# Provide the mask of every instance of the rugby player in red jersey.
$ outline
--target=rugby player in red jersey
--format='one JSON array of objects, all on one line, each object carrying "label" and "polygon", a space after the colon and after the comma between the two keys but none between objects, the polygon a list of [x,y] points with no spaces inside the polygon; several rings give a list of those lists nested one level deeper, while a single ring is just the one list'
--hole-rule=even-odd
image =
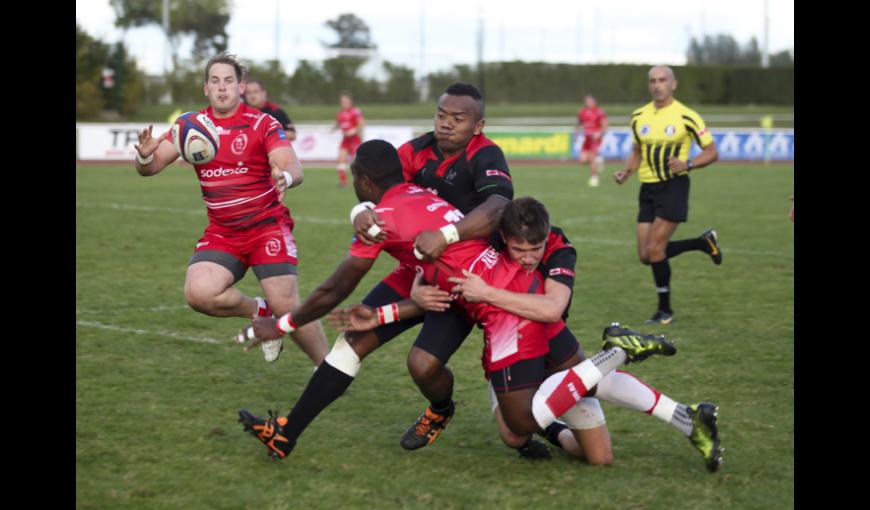
[{"label": "rugby player in red jersey", "polygon": [[[447,278],[454,284],[449,292],[427,285],[416,285],[412,296],[424,309],[437,311],[449,306],[457,294],[472,303],[484,302],[526,319],[550,323],[567,319],[573,292],[577,253],[561,229],[550,225],[548,212],[542,203],[527,197],[514,200],[504,208],[499,227],[499,233],[491,238],[491,246],[505,254],[528,271],[537,270],[544,279],[544,293],[519,293],[488,284],[485,279],[468,271],[463,271],[463,276]],[[609,373],[588,393],[592,398],[584,397],[563,423],[556,421],[544,431],[545,438],[571,455],[596,465],[610,464],[612,457],[610,438],[598,399],[657,417],[685,435],[704,458],[708,470],[715,471],[721,462],[721,449],[718,438],[716,405],[705,401],[691,406],[673,400],[628,372],[616,370]],[[515,434],[505,425],[495,392],[504,390],[504,386],[523,386],[529,379],[530,362],[513,365],[508,374],[502,373],[490,379],[490,399],[502,440],[507,446],[517,449],[523,458],[550,458],[546,446],[530,437]],[[578,363],[584,359],[582,349],[567,327],[549,340],[549,351],[545,360],[545,374],[549,375]]]},{"label": "rugby player in red jersey", "polygon": [[[201,111],[214,122],[220,137],[220,148],[215,158],[207,164],[194,166],[207,210],[209,223],[202,238],[197,242],[187,270],[184,288],[186,301],[194,310],[210,316],[252,318],[287,313],[299,300],[297,281],[297,248],[292,232],[295,223],[281,200],[285,191],[303,183],[303,169],[280,123],[272,117],[242,103],[240,99],[244,92],[243,67],[233,55],[222,53],[209,60],[205,69],[204,93],[210,106]],[[141,176],[155,176],[178,158],[169,133],[154,138],[151,125],[139,134],[138,155],[134,165]],[[320,364],[329,349],[320,322],[315,322],[290,335],[316,366]],[[260,283],[265,299],[246,296],[233,285],[244,277],[248,267],[252,268]],[[275,361],[282,348],[281,338],[262,344],[266,361]]]},{"label": "rugby player in red jersey", "polygon": [[580,165],[590,163],[590,178],[587,185],[594,187],[599,186],[599,174],[601,163],[598,152],[608,125],[608,120],[605,111],[598,107],[595,98],[588,94],[584,98],[584,107],[578,111],[577,120],[575,131],[578,135],[582,126],[584,138],[579,160]]},{"label": "rugby player in red jersey", "polygon": [[348,163],[353,157],[357,149],[361,143],[361,138],[360,134],[365,122],[363,115],[360,109],[354,106],[352,98],[348,92],[340,95],[340,102],[341,108],[336,115],[336,123],[332,130],[340,129],[342,133],[343,137],[339,148],[337,170],[339,175],[339,185],[343,187],[347,185],[347,173]]},{"label": "rugby player in red jersey", "polygon": [[[295,310],[278,318],[260,318],[237,336],[237,341],[251,340],[248,349],[265,339],[276,338],[329,312],[349,295],[372,266],[380,251],[386,251],[411,271],[423,273],[428,281],[446,286],[449,277],[460,275],[462,268],[481,275],[493,285],[523,292],[535,292],[543,286],[538,272],[529,271],[493,249],[483,240],[472,240],[451,244],[437,260],[429,262],[418,260],[414,253],[415,239],[421,231],[441,228],[458,220],[458,210],[439,197],[402,179],[402,167],[395,149],[386,141],[372,140],[361,146],[351,167],[356,194],[361,201],[374,201],[388,239],[374,245],[365,245],[354,238],[350,253],[329,278],[323,283]],[[662,338],[639,334],[615,326],[605,329],[604,351],[574,366],[550,376],[539,387],[508,390],[497,395],[508,426],[520,435],[541,431],[571,409],[607,373],[626,361],[639,361],[653,354],[673,355],[676,350]],[[536,360],[542,370],[530,369],[528,373],[541,374],[550,339],[566,328],[563,322],[547,324],[522,319],[486,303],[470,303],[460,299],[460,304],[473,320],[484,327],[485,342],[484,369],[491,375],[525,360]],[[284,458],[291,452],[299,436],[316,415],[297,411],[309,391],[308,387],[287,417],[260,418],[245,410],[240,411],[239,420],[247,431],[265,444],[273,457]],[[322,370],[338,370],[353,378],[360,367],[360,355],[354,351],[357,343],[340,336],[324,362],[312,377],[312,382]],[[382,325],[397,321],[402,314],[412,310],[423,312],[412,300],[378,307],[378,323]]]},{"label": "rugby player in red jersey", "polygon": [[[449,244],[463,240],[489,237],[496,230],[502,209],[513,197],[514,191],[508,164],[501,149],[484,135],[485,107],[482,95],[473,85],[455,82],[439,98],[434,121],[434,130],[405,143],[398,149],[405,179],[434,192],[458,210],[464,216],[443,228],[423,231],[416,238],[415,247],[427,261],[441,256]],[[347,333],[349,337],[371,337],[355,339],[360,345],[371,346],[363,355],[390,341],[401,333],[423,322],[422,327],[409,352],[407,363],[410,374],[429,404],[403,435],[400,442],[403,448],[413,450],[432,444],[450,421],[455,411],[453,397],[453,375],[447,364],[453,353],[457,351],[474,326],[467,316],[454,307],[442,312],[426,314],[379,327],[372,331]],[[364,299],[363,304],[375,307],[410,297],[415,274],[399,266],[372,289]],[[352,219],[357,237],[362,244],[371,244],[385,239],[370,236],[368,231],[377,225],[377,214],[360,204],[363,210]],[[338,396],[321,392],[325,396],[318,405],[328,405],[327,400]]]}]

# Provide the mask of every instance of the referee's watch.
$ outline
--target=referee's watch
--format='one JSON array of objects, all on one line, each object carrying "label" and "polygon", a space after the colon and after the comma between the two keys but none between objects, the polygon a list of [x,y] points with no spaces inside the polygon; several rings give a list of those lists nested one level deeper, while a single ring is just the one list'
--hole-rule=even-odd
[{"label": "referee's watch", "polygon": [[694,167],[693,163],[691,159],[688,159],[687,162],[687,172],[691,171]]}]

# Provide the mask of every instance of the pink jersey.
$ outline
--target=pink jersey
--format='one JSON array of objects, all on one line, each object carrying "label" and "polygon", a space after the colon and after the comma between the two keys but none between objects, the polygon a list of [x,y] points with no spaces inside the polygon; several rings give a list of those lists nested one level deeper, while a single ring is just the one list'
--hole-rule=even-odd
[{"label": "pink jersey", "polygon": [[[342,109],[337,113],[336,118],[340,130],[341,130],[345,137],[348,130],[353,129],[358,127],[360,122],[363,118],[361,110],[355,106],[347,109]],[[360,134],[358,133],[352,136],[357,136]]]},{"label": "pink jersey", "polygon": [[604,121],[607,117],[605,113],[602,109],[597,107],[589,108],[583,107],[585,108],[580,109],[577,116],[578,122],[583,124],[584,134],[595,133],[602,131]]},{"label": "pink jersey", "polygon": [[[236,232],[246,230],[265,219],[290,213],[279,200],[275,183],[272,178],[268,157],[269,151],[290,145],[280,123],[271,116],[241,102],[236,114],[228,118],[216,118],[213,114],[211,107],[202,110],[216,125],[220,139],[220,148],[215,158],[207,164],[194,166],[200,184],[210,223],[209,227],[212,232]],[[168,140],[172,142],[170,133]]]},{"label": "pink jersey", "polygon": [[[462,219],[462,214],[454,207],[436,195],[414,184],[406,183],[392,187],[374,209],[384,223],[381,227],[388,235],[388,240],[368,247],[354,238],[349,255],[362,258],[375,259],[381,251],[386,251],[398,261],[401,266],[423,274],[426,281],[447,290],[454,285],[447,279],[452,276],[462,276],[462,269],[466,269],[480,276],[490,285],[516,292],[540,294],[544,292],[543,278],[538,271],[526,271],[517,263],[493,248],[485,240],[466,240],[449,245],[441,256],[432,263],[418,260],[413,254],[415,237],[421,232],[434,230]],[[461,298],[456,301],[475,321],[484,327],[485,339],[483,366],[487,372],[497,370],[517,361],[543,355],[548,352],[548,340],[565,327],[562,321],[546,324],[525,320],[486,303],[470,303]]]}]

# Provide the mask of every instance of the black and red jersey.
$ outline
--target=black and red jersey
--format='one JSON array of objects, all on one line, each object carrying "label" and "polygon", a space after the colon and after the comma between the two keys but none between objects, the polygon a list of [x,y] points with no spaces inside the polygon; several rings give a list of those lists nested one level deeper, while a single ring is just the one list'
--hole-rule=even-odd
[{"label": "black and red jersey", "polygon": [[282,127],[287,131],[291,131],[295,132],[296,130],[292,121],[284,110],[277,104],[272,102],[266,101],[263,106],[264,107],[259,108],[262,112],[273,116],[277,120],[281,123]]},{"label": "black and red jersey", "polygon": [[433,132],[429,132],[400,146],[398,152],[402,163],[405,180],[429,189],[437,194],[459,209],[463,214],[467,214],[482,203],[491,195],[500,195],[511,201],[514,194],[512,182],[507,162],[501,149],[497,145],[482,134],[473,136],[462,152],[446,160],[437,145]]}]

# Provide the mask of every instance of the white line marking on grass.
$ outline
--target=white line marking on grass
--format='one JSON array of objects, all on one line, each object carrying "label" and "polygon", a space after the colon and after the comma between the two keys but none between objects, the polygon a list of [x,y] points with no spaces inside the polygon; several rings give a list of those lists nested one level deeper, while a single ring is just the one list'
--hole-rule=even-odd
[{"label": "white line marking on grass", "polygon": [[110,310],[96,309],[76,309],[76,314],[111,314],[126,313],[130,311],[145,312],[172,311],[185,309],[189,309],[188,305],[167,306],[158,306],[146,308],[132,307],[125,307],[123,308],[117,307]]},{"label": "white line marking on grass", "polygon": [[183,340],[214,344],[227,343],[208,337],[201,337],[185,335],[174,332],[159,330],[148,330],[124,327],[92,321],[81,320],[77,320],[77,325],[86,327],[90,327],[98,329],[116,331],[126,333],[150,335],[160,336]]}]

